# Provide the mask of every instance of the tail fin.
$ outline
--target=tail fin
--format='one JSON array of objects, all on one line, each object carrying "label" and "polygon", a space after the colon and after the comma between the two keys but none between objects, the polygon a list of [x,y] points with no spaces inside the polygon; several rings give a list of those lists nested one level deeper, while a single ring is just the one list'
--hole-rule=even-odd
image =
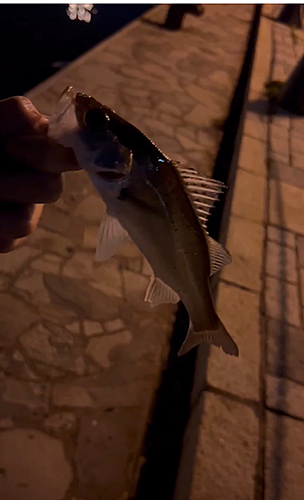
[{"label": "tail fin", "polygon": [[189,351],[194,347],[198,345],[204,341],[222,348],[225,353],[234,356],[238,356],[239,352],[238,347],[229,334],[226,330],[224,326],[218,318],[218,328],[215,330],[207,330],[196,332],[193,330],[193,326],[191,320],[190,321],[189,327],[186,338],[178,354],[179,356],[185,354]]}]

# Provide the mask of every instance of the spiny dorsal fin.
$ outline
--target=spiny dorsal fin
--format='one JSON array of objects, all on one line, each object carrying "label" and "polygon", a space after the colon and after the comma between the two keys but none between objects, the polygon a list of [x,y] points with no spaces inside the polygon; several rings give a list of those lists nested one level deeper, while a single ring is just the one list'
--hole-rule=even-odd
[{"label": "spiny dorsal fin", "polygon": [[183,182],[186,191],[202,227],[203,227],[206,233],[207,222],[210,212],[216,202],[226,186],[222,182],[203,176],[194,169],[189,167],[182,166],[177,163],[174,163]]},{"label": "spiny dorsal fin", "polygon": [[210,262],[210,277],[223,267],[231,262],[231,257],[227,250],[223,248],[221,244],[216,241],[208,235],[206,237],[208,246]]}]

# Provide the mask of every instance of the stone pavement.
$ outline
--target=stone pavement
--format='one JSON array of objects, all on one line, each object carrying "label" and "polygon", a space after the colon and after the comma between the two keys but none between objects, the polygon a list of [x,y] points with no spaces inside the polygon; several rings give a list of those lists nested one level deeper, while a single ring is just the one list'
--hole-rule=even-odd
[{"label": "stone pavement", "polygon": [[[104,206],[85,173],[66,173],[64,192],[59,201],[45,208],[39,227],[26,244],[12,253],[0,256],[0,395],[0,500],[126,499],[132,496],[142,461],[141,449],[153,401],[167,355],[176,306],[161,306],[152,310],[142,300],[152,271],[143,257],[130,241],[119,254],[104,263],[95,263],[94,252],[97,228],[105,211]],[[137,20],[31,91],[28,95],[41,112],[52,113],[62,90],[68,85],[92,94],[141,128],[169,155],[206,173],[211,173],[222,133],[221,126],[226,118],[246,48],[246,39],[253,13],[253,5],[208,5],[202,18],[186,17],[182,32],[167,32],[150,23]],[[167,7],[161,5],[145,16],[146,20],[164,21]]]},{"label": "stone pavement", "polygon": [[[279,110],[270,117],[263,86],[270,80],[286,80],[303,53],[303,33],[268,19],[262,16],[259,31],[247,105],[228,230],[227,247],[232,255],[232,263],[222,271],[217,299],[217,310],[227,328],[239,346],[240,356],[237,360],[227,357],[219,350],[211,348],[207,372],[207,390],[199,382],[199,366],[203,356],[198,355],[197,379],[194,389],[191,416],[186,434],[175,500],[186,498],[193,500],[241,499],[290,500],[304,498],[304,341],[303,335],[304,211],[304,119]],[[189,494],[185,495],[185,480],[190,459],[194,463],[189,486]],[[192,441],[198,442],[193,456],[190,447]]]}]

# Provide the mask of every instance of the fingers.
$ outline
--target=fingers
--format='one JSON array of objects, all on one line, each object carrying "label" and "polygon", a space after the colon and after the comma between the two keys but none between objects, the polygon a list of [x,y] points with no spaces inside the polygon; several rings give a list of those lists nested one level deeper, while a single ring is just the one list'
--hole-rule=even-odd
[{"label": "fingers", "polygon": [[[13,237],[9,238],[5,232],[2,238],[3,232],[1,234],[1,226],[0,229],[0,253],[6,253],[11,251],[22,244],[26,239],[26,238],[37,226],[43,210],[43,204],[40,205],[36,205],[28,208],[27,213],[24,213],[27,211],[20,211],[19,214],[21,213],[25,220],[24,224],[23,232],[27,233],[24,237],[18,238]],[[1,215],[0,213],[0,217],[4,216],[3,215],[3,210]],[[5,214],[8,212],[4,210]]]},{"label": "fingers", "polygon": [[23,136],[10,139],[5,148],[6,152],[9,156],[44,172],[57,173],[74,170],[79,170],[80,168],[75,157],[73,150],[56,143],[42,135]]},{"label": "fingers", "polygon": [[9,241],[28,236],[37,225],[43,209],[43,205],[28,205],[8,203],[0,203],[0,240]]},{"label": "fingers", "polygon": [[21,135],[33,134],[38,133],[47,134],[48,120],[46,116],[41,114],[35,107],[31,101],[24,97],[19,96],[0,101],[1,108],[0,119],[0,142],[5,141],[10,137]]},{"label": "fingers", "polygon": [[56,143],[47,137],[48,123],[48,118],[37,110],[30,100],[24,97],[13,97],[0,102],[0,143],[10,157],[14,158],[23,162],[28,165],[45,172],[55,173],[59,173],[70,170],[77,170],[80,168],[77,163],[73,150]]}]

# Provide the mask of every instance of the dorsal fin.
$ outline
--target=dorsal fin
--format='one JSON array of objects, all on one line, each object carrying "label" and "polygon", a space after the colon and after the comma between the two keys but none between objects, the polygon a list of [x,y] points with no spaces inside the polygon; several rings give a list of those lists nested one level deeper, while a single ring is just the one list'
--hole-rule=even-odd
[{"label": "dorsal fin", "polygon": [[211,210],[218,199],[220,194],[224,191],[225,185],[221,182],[204,176],[200,174],[193,168],[181,166],[176,161],[174,164],[183,182],[186,192],[187,193],[198,218],[206,233],[207,221]]}]

